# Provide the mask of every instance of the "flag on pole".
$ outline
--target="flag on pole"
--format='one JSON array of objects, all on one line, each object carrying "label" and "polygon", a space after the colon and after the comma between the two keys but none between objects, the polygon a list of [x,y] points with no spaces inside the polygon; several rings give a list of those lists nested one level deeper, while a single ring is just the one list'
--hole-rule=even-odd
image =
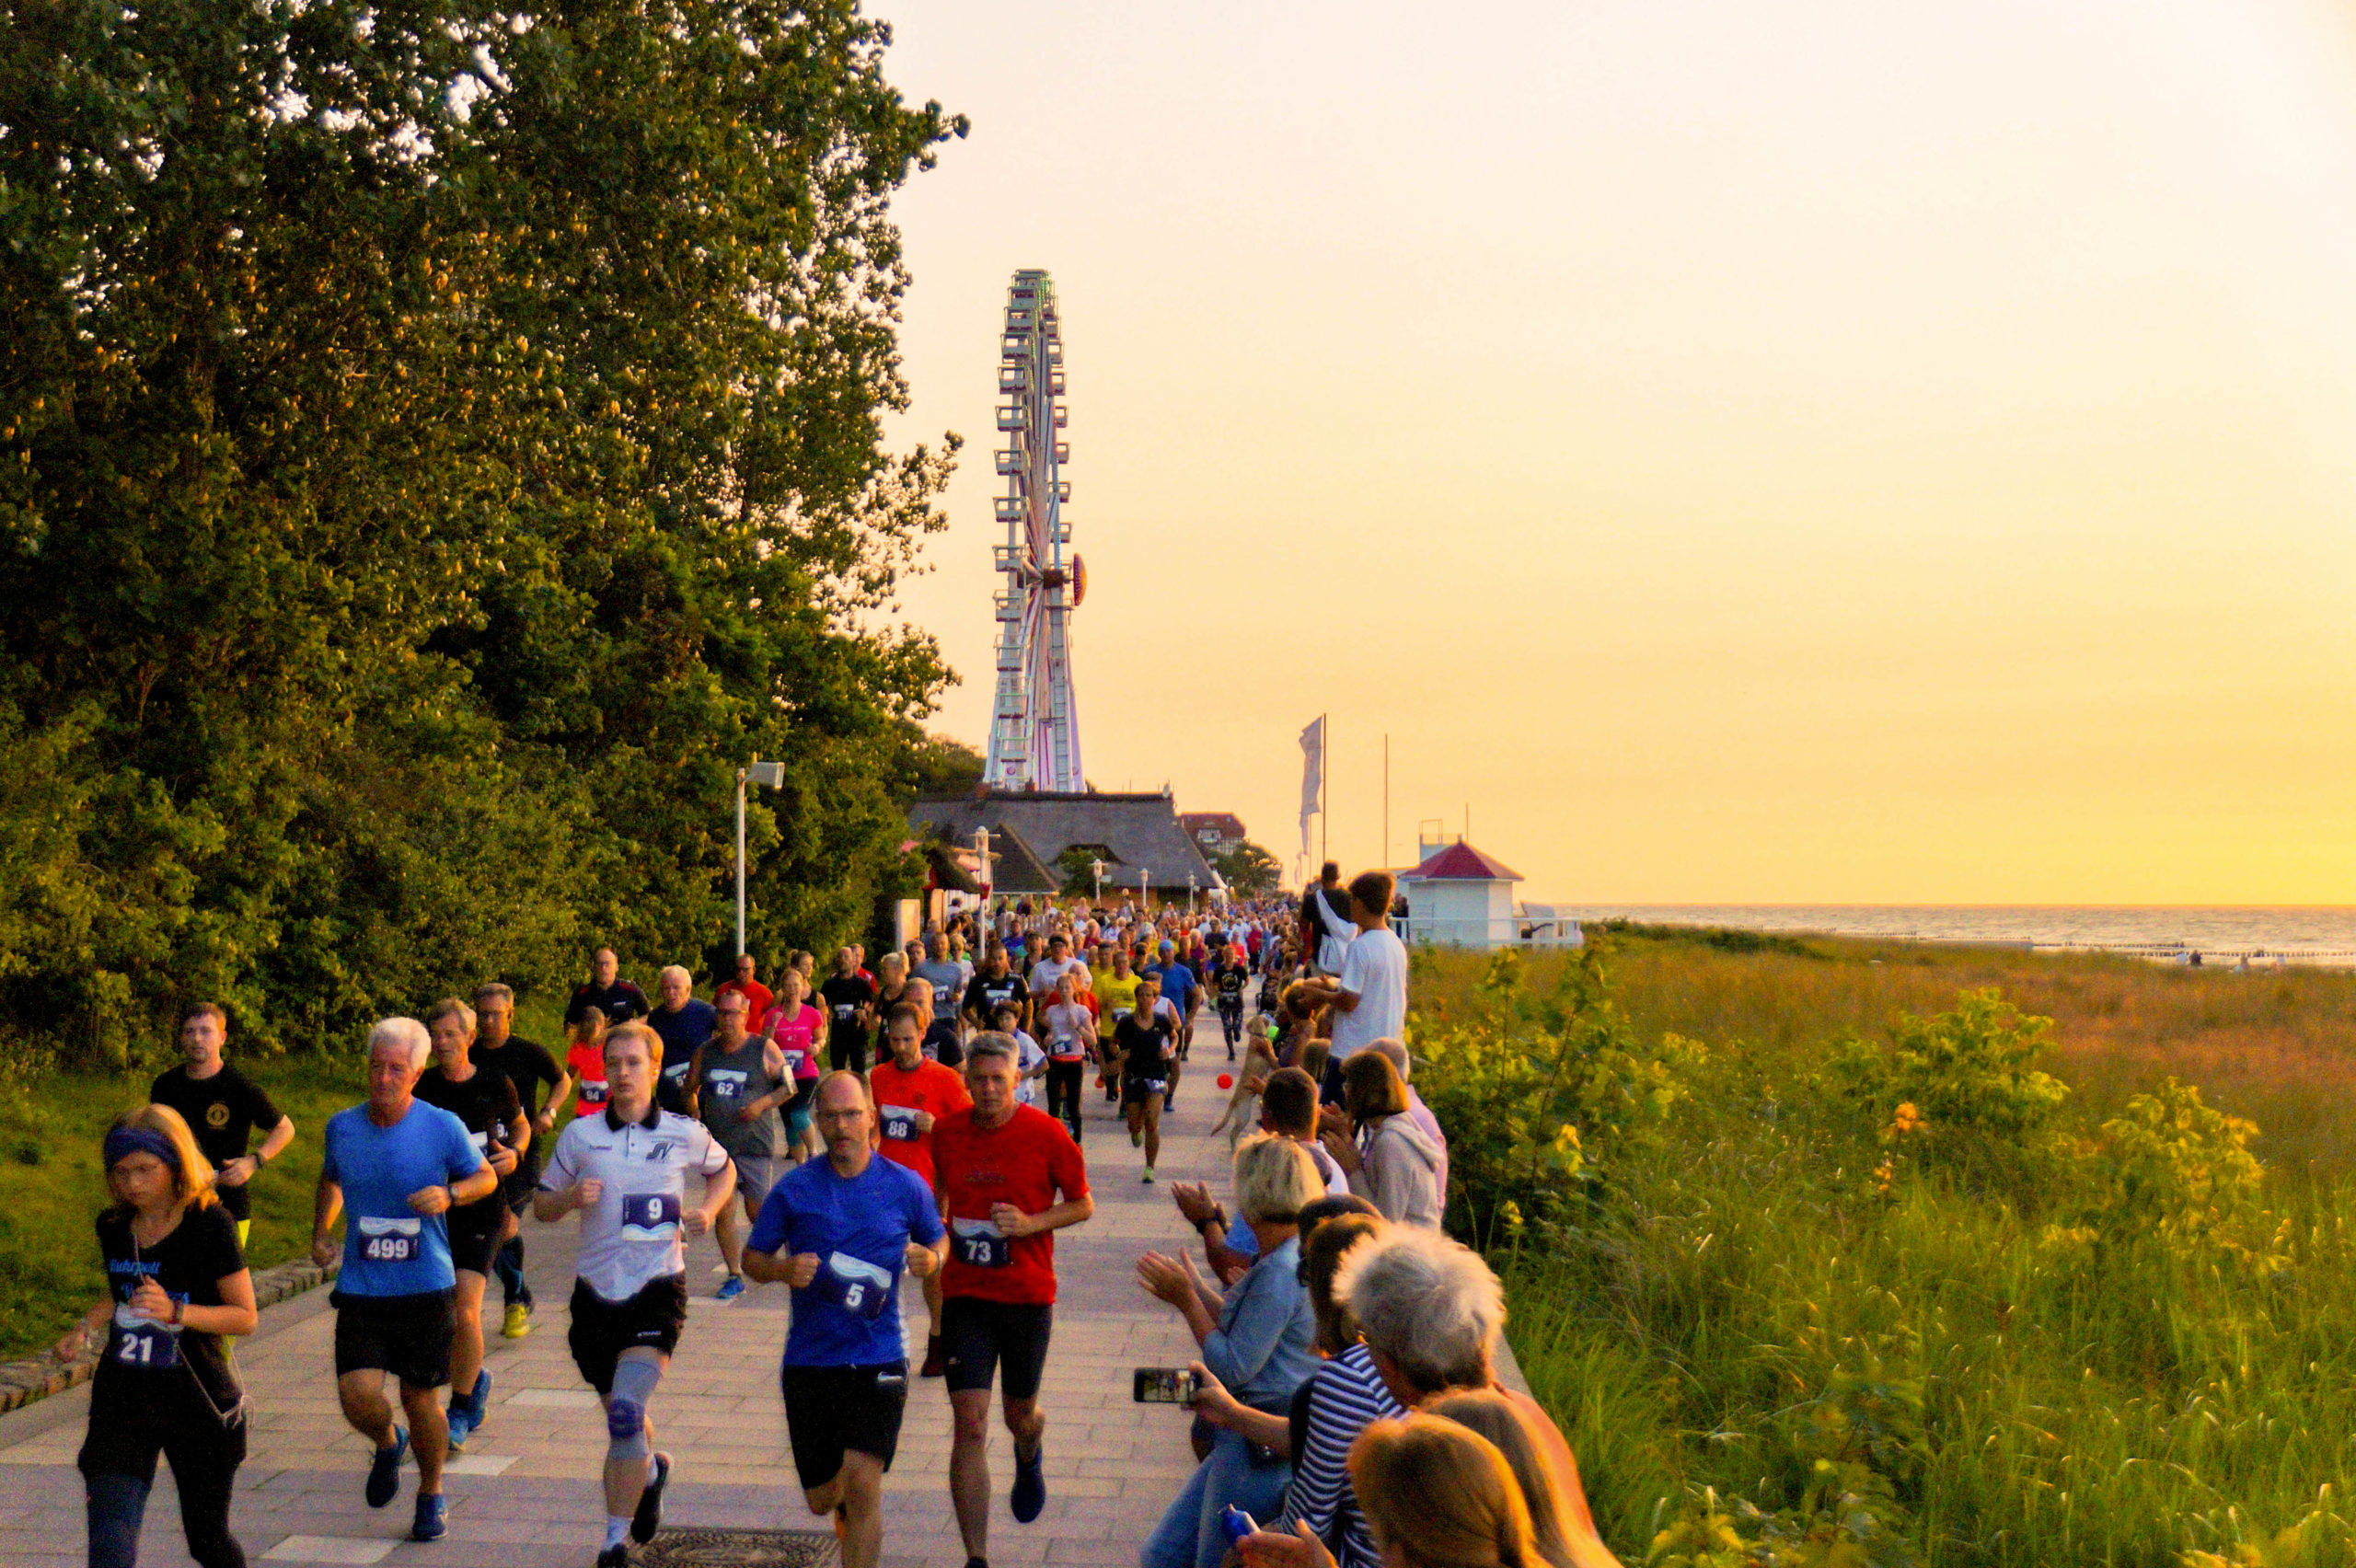
[{"label": "flag on pole", "polygon": [[1309,852],[1311,818],[1320,810],[1324,738],[1324,716],[1321,716],[1301,732],[1299,743],[1305,755],[1300,810],[1301,855],[1305,859]]}]

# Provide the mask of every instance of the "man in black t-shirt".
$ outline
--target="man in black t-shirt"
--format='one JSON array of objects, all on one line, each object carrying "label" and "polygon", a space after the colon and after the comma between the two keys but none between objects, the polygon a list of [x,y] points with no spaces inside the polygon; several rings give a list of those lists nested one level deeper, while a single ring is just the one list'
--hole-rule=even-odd
[{"label": "man in black t-shirt", "polygon": [[[205,1001],[188,1008],[181,1020],[179,1040],[186,1061],[156,1078],[149,1090],[149,1101],[174,1109],[189,1125],[207,1160],[215,1167],[218,1199],[236,1222],[241,1246],[248,1239],[250,1225],[249,1181],[294,1139],[295,1127],[260,1088],[222,1059],[225,1038],[225,1014],[218,1005]],[[259,1127],[265,1135],[259,1149],[248,1152],[251,1133]]]},{"label": "man in black t-shirt", "polygon": [[573,990],[564,1019],[568,1025],[579,1022],[588,1009],[594,1007],[605,1013],[609,1027],[645,1018],[653,1007],[643,991],[632,982],[618,978],[618,956],[610,948],[602,948],[593,956],[592,979]]},{"label": "man in black t-shirt", "polygon": [[[476,995],[477,1037],[469,1055],[478,1066],[507,1078],[530,1124],[532,1136],[502,1194],[509,1211],[519,1216],[529,1204],[540,1171],[544,1146],[552,1147],[555,1131],[555,1110],[572,1090],[572,1078],[543,1045],[511,1033],[514,1004],[511,987],[491,982],[479,986]],[[520,1228],[502,1243],[493,1260],[493,1270],[502,1284],[505,1307],[502,1335],[513,1339],[527,1335],[534,1298],[524,1274],[524,1242]],[[545,1101],[536,1098],[541,1084],[549,1088]]]},{"label": "man in black t-shirt", "polygon": [[1027,1029],[1030,1016],[1030,998],[1024,979],[1011,971],[1005,947],[994,940],[989,945],[984,966],[965,987],[964,1012],[976,1032],[986,1032],[999,1027],[996,1019],[999,1009],[1011,1006],[1017,1012],[1017,1029]]},{"label": "man in black t-shirt", "polygon": [[820,1003],[829,1017],[828,1051],[830,1066],[835,1070],[848,1069],[864,1074],[868,1064],[868,1032],[878,994],[874,982],[859,971],[857,949],[844,946],[835,956],[835,970],[819,987]]}]

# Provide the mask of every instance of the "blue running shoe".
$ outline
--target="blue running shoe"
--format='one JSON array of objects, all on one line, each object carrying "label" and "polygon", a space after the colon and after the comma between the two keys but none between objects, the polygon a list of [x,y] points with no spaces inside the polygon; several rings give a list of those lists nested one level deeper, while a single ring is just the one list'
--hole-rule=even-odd
[{"label": "blue running shoe", "polygon": [[1043,1470],[1044,1446],[1040,1443],[1027,1460],[1022,1456],[1018,1446],[1015,1454],[1015,1478],[1010,1497],[1011,1509],[1016,1521],[1027,1524],[1036,1519],[1043,1509],[1046,1497]]},{"label": "blue running shoe", "polygon": [[441,1493],[428,1494],[421,1493],[416,1500],[415,1515],[410,1539],[416,1541],[428,1542],[440,1539],[447,1531],[447,1504]]},{"label": "blue running shoe", "polygon": [[478,1419],[464,1401],[453,1401],[446,1412],[447,1447],[449,1452],[455,1454],[463,1453]]},{"label": "blue running shoe", "polygon": [[745,1282],[741,1275],[731,1275],[715,1293],[715,1299],[722,1301],[733,1300],[744,1294],[746,1288]]},{"label": "blue running shoe", "polygon": [[409,1440],[407,1430],[397,1426],[394,1430],[394,1444],[376,1450],[366,1480],[364,1496],[369,1506],[378,1508],[386,1506],[398,1493],[399,1465],[408,1449]]}]

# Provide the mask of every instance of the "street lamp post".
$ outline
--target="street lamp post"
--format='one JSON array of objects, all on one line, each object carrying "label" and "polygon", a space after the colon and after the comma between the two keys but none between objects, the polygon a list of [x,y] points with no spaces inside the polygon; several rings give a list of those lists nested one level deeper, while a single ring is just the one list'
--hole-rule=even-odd
[{"label": "street lamp post", "polygon": [[1100,859],[1093,859],[1091,863],[1094,890],[1092,907],[1102,907],[1102,884],[1105,863]]},{"label": "street lamp post", "polygon": [[1188,874],[1188,910],[1190,914],[1194,912],[1198,883],[1196,872]]},{"label": "street lamp post", "polygon": [[746,951],[746,801],[748,783],[777,789],[784,781],[782,762],[754,761],[737,771],[735,800],[735,882],[736,953],[741,958]]}]

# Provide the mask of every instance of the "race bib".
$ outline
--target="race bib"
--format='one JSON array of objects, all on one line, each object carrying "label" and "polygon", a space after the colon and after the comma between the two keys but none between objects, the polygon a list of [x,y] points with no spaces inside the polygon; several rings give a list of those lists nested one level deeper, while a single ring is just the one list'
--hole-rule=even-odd
[{"label": "race bib", "polygon": [[180,1328],[138,1316],[127,1303],[118,1303],[114,1309],[107,1356],[119,1364],[144,1368],[172,1366],[179,1361],[179,1342]]},{"label": "race bib", "polygon": [[916,1108],[897,1106],[881,1107],[882,1136],[899,1141],[915,1141],[922,1136],[917,1129],[915,1120],[917,1113]]},{"label": "race bib", "polygon": [[682,1212],[681,1200],[677,1194],[670,1193],[626,1194],[622,1200],[621,1228],[624,1238],[644,1240],[669,1240],[677,1234]]},{"label": "race bib", "polygon": [[832,1009],[832,1016],[837,1023],[845,1023],[849,1021],[855,1017],[857,1010],[857,1004],[836,1004]]},{"label": "race bib", "polygon": [[813,1281],[812,1289],[822,1297],[867,1320],[878,1319],[895,1298],[895,1275],[891,1272],[837,1251],[828,1257]]},{"label": "race bib", "polygon": [[1167,1080],[1162,1078],[1137,1079],[1141,1087],[1149,1092],[1157,1093],[1164,1092],[1167,1088]]},{"label": "race bib", "polygon": [[359,1256],[364,1261],[389,1263],[408,1262],[421,1255],[422,1221],[420,1217],[391,1217],[360,1216],[357,1221],[360,1233]]},{"label": "race bib", "polygon": [[716,1099],[733,1101],[743,1094],[749,1076],[745,1071],[733,1069],[715,1069],[707,1072],[706,1091]]},{"label": "race bib", "polygon": [[486,1130],[469,1133],[469,1139],[478,1151],[487,1154],[492,1146],[490,1133]]},{"label": "race bib", "polygon": [[583,1080],[579,1086],[579,1105],[585,1109],[602,1108],[607,1103],[609,1097],[609,1086],[605,1080]]},{"label": "race bib", "polygon": [[1116,1007],[1112,1009],[1111,1018],[1115,1024],[1133,1016],[1135,1010],[1131,1008]]},{"label": "race bib", "polygon": [[663,1070],[663,1077],[676,1087],[684,1085],[686,1075],[692,1061],[683,1061],[673,1066],[665,1066]]},{"label": "race bib", "polygon": [[787,1073],[789,1077],[799,1077],[798,1069],[808,1055],[804,1050],[794,1048],[781,1048],[781,1055]]},{"label": "race bib", "polygon": [[959,1261],[971,1266],[994,1269],[1008,1267],[1011,1261],[1011,1239],[991,1220],[955,1218],[952,1222],[953,1252]]}]

